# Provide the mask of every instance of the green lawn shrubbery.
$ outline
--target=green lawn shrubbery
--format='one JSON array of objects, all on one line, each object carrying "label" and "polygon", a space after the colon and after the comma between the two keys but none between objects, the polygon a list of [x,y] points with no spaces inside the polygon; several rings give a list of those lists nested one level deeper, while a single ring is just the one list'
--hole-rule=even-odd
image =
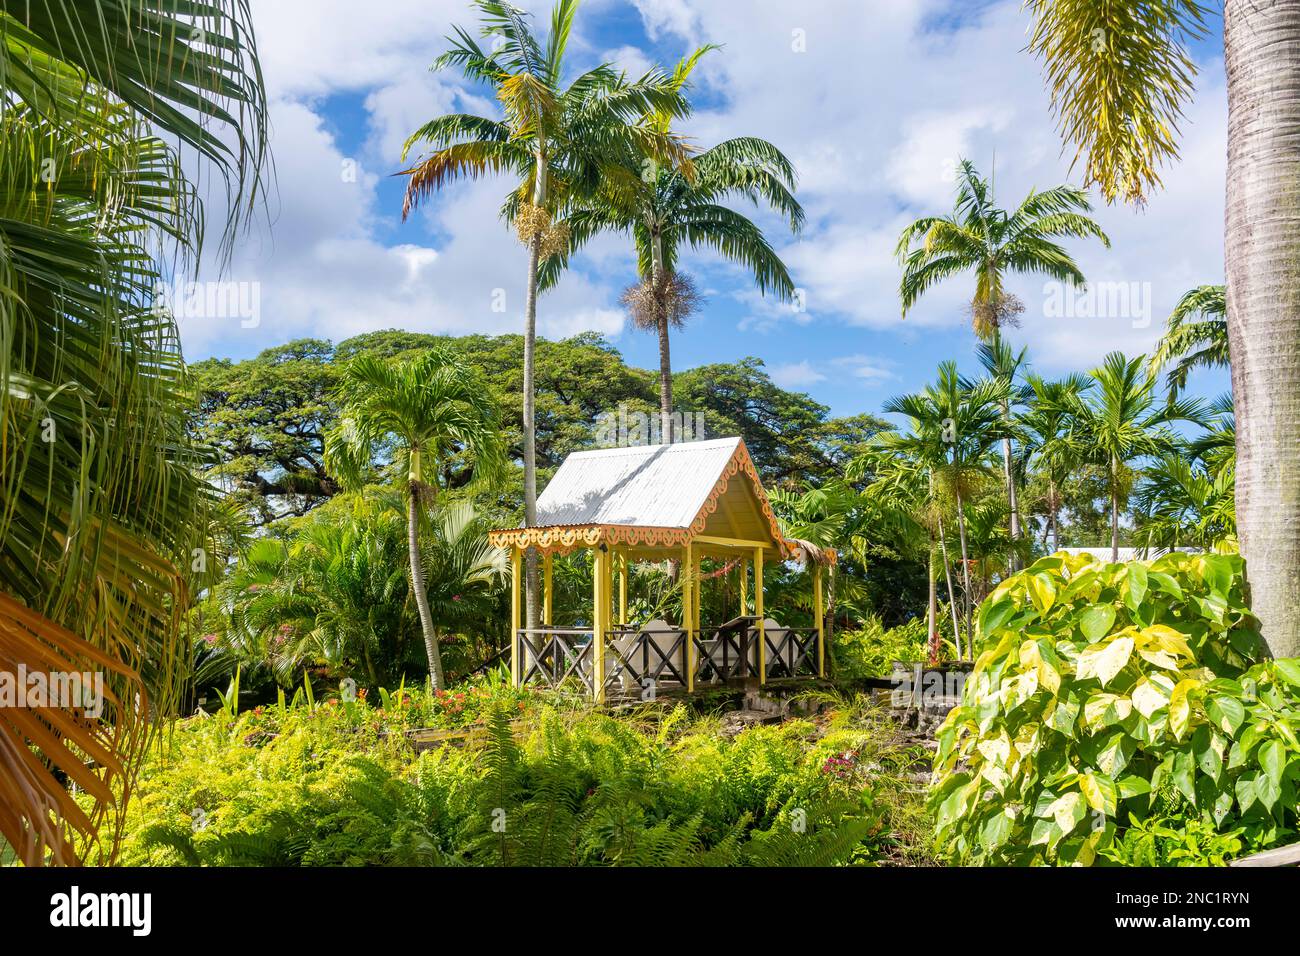
[{"label": "green lawn shrubbery", "polygon": [[1148,563],[1102,564],[1087,555],[1046,557],[998,586],[979,610],[980,653],[961,702],[940,730],[932,801],[939,845],[952,862],[971,864],[1206,864],[1296,839],[1300,743],[1300,661],[1264,661],[1258,629],[1243,600],[1243,562],[1236,556],[1171,554]]},{"label": "green lawn shrubbery", "polygon": [[847,863],[914,858],[928,828],[919,796],[905,774],[920,755],[861,702],[840,702],[827,715],[748,729],[731,738],[720,733],[719,718],[693,718],[683,706],[615,718],[494,686],[466,693],[465,701],[481,698],[486,721],[459,746],[448,745],[416,756],[402,730],[419,722],[410,716],[448,707],[418,692],[400,706],[389,693],[378,707],[364,701],[286,705],[233,716],[228,710],[180,722],[147,762],[129,808],[120,861],[130,865],[580,864]]}]

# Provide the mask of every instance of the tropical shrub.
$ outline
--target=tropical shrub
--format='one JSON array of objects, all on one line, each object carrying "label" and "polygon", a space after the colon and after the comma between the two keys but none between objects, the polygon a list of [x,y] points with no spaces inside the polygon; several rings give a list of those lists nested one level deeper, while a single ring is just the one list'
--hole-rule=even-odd
[{"label": "tropical shrub", "polygon": [[[1193,833],[1202,844],[1214,834],[1240,836],[1242,849],[1258,849],[1288,838],[1296,829],[1296,782],[1300,775],[1300,661],[1263,661],[1259,630],[1243,599],[1243,562],[1238,556],[1173,554],[1148,562],[1103,565],[1090,556],[1049,556],[999,585],[979,610],[980,653],[961,700],[939,731],[931,799],[938,843],[952,861],[967,864],[1091,864],[1108,851],[1110,860],[1172,862],[1166,831]],[[1236,845],[1221,840],[1218,848],[1199,853],[1202,860],[1224,858]]]},{"label": "tropical shrub", "polygon": [[[894,628],[885,628],[878,617],[873,616],[866,619],[859,629],[836,632],[830,646],[834,675],[841,678],[885,677],[892,673],[894,661],[911,662],[926,661],[929,657],[925,618],[914,618]],[[952,629],[946,605],[940,605],[938,617],[942,641],[948,656],[956,656],[951,639]]]}]

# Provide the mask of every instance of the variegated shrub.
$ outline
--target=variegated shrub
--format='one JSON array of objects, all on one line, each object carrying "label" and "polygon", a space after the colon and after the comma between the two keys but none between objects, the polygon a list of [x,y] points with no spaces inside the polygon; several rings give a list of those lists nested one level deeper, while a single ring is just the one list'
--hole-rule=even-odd
[{"label": "variegated shrub", "polygon": [[1190,814],[1219,828],[1244,827],[1255,847],[1294,838],[1297,780],[1300,776],[1300,661],[1264,661],[1258,626],[1244,602],[1243,562],[1236,556],[1173,553],[1149,562],[1102,564],[1090,555],[1046,557],[999,585],[979,609],[979,656],[961,699],[940,730],[931,801],[940,849],[954,862],[966,864],[1092,864],[1134,818],[1146,818],[1160,794],[1167,794]]}]

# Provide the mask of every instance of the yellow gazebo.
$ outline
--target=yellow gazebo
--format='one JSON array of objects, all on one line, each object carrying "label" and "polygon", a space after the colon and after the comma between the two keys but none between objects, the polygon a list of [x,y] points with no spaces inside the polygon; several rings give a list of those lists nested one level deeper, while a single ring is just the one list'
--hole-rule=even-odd
[{"label": "yellow gazebo", "polygon": [[[736,438],[580,452],[568,456],[538,500],[536,526],[492,531],[491,542],[510,551],[512,572],[511,673],[516,686],[536,681],[551,686],[577,681],[600,702],[612,695],[646,697],[674,686],[683,690],[734,680],[824,676],[825,671],[823,564],[835,561],[834,551],[814,554],[783,537],[743,440]],[[764,562],[802,558],[813,560],[814,628],[789,628],[768,617],[764,606],[763,571]],[[680,622],[652,621],[629,627],[627,589],[630,563],[679,561],[683,613]],[[556,627],[553,620],[552,557],[580,549],[593,551],[592,611],[589,626]],[[709,579],[735,571],[739,576],[740,612],[731,621],[703,623],[700,618],[701,560],[707,556],[725,562]],[[539,627],[526,627],[522,594],[525,554],[531,548],[541,555],[543,585]]]}]

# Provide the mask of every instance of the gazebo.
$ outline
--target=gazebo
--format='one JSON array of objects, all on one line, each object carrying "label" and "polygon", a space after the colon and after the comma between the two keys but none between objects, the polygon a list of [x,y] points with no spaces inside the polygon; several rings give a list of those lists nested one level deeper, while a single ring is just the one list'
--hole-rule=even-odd
[{"label": "gazebo", "polygon": [[[536,525],[491,531],[490,543],[510,551],[512,572],[511,673],[515,687],[534,682],[553,687],[576,684],[600,702],[612,697],[651,696],[665,689],[695,690],[698,686],[748,680],[793,679],[825,675],[823,564],[835,561],[834,552],[810,549],[783,537],[743,440],[735,438],[579,452],[568,456],[538,500]],[[628,572],[632,563],[677,561],[682,612],[677,623],[655,620],[632,625],[628,618]],[[769,617],[764,604],[764,564],[802,559],[812,561],[814,627],[790,628]],[[591,614],[585,626],[557,627],[553,620],[553,558],[579,549],[592,552]],[[739,576],[739,605],[734,618],[724,622],[701,622],[701,589],[706,581],[734,572]],[[525,554],[535,548],[541,558],[542,594],[539,627],[529,628],[524,621],[523,585]],[[719,560],[721,567],[707,576],[700,572],[704,558]]]}]

